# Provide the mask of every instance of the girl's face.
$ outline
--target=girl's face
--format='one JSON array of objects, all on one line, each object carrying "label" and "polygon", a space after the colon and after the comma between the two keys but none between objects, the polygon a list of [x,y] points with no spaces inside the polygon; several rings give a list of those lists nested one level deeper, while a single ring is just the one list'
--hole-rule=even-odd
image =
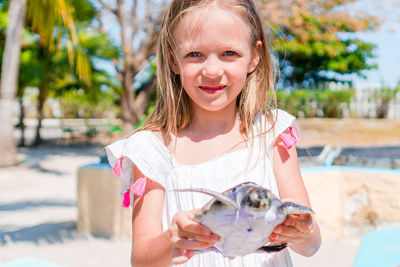
[{"label": "girl's face", "polygon": [[193,108],[201,109],[209,111],[219,111],[236,104],[236,99],[243,88],[246,80],[247,74],[253,71],[257,65],[259,58],[255,45],[251,43],[251,32],[249,27],[242,18],[233,12],[220,8],[216,5],[211,5],[204,8],[197,8],[184,15],[174,31],[174,37],[177,47],[176,60],[171,64],[174,72],[179,75],[184,89],[192,101]]}]

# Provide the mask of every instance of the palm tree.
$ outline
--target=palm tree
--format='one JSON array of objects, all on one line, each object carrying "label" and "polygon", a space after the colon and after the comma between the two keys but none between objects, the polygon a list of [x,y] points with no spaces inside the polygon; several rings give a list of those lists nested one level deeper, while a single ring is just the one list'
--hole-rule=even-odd
[{"label": "palm tree", "polygon": [[[42,141],[40,131],[44,115],[43,108],[45,102],[50,95],[59,96],[65,92],[71,90],[84,90],[86,94],[90,94],[94,101],[97,95],[101,95],[100,88],[105,86],[117,89],[118,85],[112,84],[112,77],[105,72],[97,69],[91,61],[89,61],[90,73],[92,73],[88,82],[79,78],[71,69],[68,64],[68,54],[65,47],[61,47],[59,52],[55,54],[47,53],[39,44],[38,55],[38,69],[40,69],[40,80],[37,86],[39,90],[38,103],[37,101],[38,123],[34,140],[33,145],[39,145]],[[105,60],[111,60],[118,57],[118,49],[111,44],[105,35],[98,32],[90,31],[85,31],[85,28],[78,31],[78,37],[82,50],[86,58],[91,59],[95,58]]]},{"label": "palm tree", "polygon": [[[71,15],[72,11],[67,0],[9,0],[9,15],[2,67],[0,90],[0,152],[2,156],[0,159],[0,167],[5,166],[10,166],[18,164],[16,144],[13,135],[13,130],[12,113],[17,87],[19,59],[21,47],[21,32],[23,28],[25,20],[25,12],[32,25],[32,29],[40,35],[42,44],[50,50],[53,50],[59,43],[63,28],[68,29],[69,35],[69,60],[72,65],[76,60],[76,70],[81,78],[89,81],[90,69],[87,59],[81,51],[75,29],[74,22]],[[58,37],[54,37],[55,31],[58,31]]]},{"label": "palm tree", "polygon": [[16,94],[20,49],[20,38],[25,18],[25,14],[26,0],[11,0],[9,6],[9,16],[6,37],[2,67],[0,87],[0,152],[2,156],[0,159],[0,166],[10,166],[18,164],[16,145],[14,141],[12,115],[14,100]]},{"label": "palm tree", "polygon": [[[90,27],[90,23],[97,13],[95,8],[89,1],[75,0],[69,0],[70,7],[75,11],[72,15],[76,29],[73,36],[74,40],[77,44],[76,55],[77,53],[76,69],[77,77],[68,65],[68,59],[70,54],[65,51],[69,49],[69,45],[64,42],[59,43],[57,53],[51,53],[39,42],[39,51],[38,55],[40,64],[41,74],[40,81],[38,85],[39,92],[37,109],[38,115],[38,124],[33,145],[39,145],[42,141],[40,133],[42,120],[44,117],[43,107],[45,102],[50,95],[55,93],[64,82],[59,82],[66,78],[71,83],[63,91],[74,89],[90,89],[91,92],[100,93],[100,85],[109,86],[111,83],[108,78],[95,68],[92,59],[111,60],[118,57],[118,48],[112,45],[106,35]],[[101,81],[98,80],[99,76],[103,77]],[[76,87],[70,86],[72,82]],[[70,78],[74,75],[74,79]],[[83,76],[80,72],[83,71]],[[50,38],[50,42],[53,42]]]}]

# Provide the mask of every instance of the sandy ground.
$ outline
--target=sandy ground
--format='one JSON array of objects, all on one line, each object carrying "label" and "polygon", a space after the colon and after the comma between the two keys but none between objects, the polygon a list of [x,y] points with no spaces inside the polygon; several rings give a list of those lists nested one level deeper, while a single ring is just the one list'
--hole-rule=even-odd
[{"label": "sandy ground", "polygon": [[323,146],[327,144],[334,146],[338,145],[343,146],[354,146],[395,145],[400,145],[400,120],[361,119],[353,118],[338,119],[328,118],[323,119],[319,118],[313,118],[309,119],[297,119],[297,127],[302,136],[298,145],[307,147],[314,146]]},{"label": "sandy ground", "polygon": [[[19,154],[21,163],[18,167],[0,168],[0,264],[25,257],[35,257],[66,266],[105,266],[129,266],[130,243],[129,239],[107,239],[81,234],[76,231],[77,211],[76,205],[77,199],[77,185],[76,172],[79,166],[96,162],[101,151],[101,146],[66,146],[42,146],[38,148],[20,149]],[[397,133],[400,128],[400,122],[390,122],[383,124],[378,121],[367,127],[365,138],[358,138],[343,125],[355,125],[354,121],[341,121],[329,127],[321,127],[329,124],[316,121],[299,121],[303,136],[312,136],[303,139],[301,146],[321,145],[329,142],[333,144],[344,143],[358,144],[365,143],[381,143],[373,129],[380,128],[391,129],[381,135],[383,143],[400,143]],[[352,265],[359,246],[359,238],[340,240],[325,239],[319,252],[311,258],[306,258],[293,253],[294,266],[302,267],[309,266],[327,267],[334,266],[346,267]],[[350,137],[348,140],[338,138],[339,134]],[[329,128],[337,130],[329,132]]]},{"label": "sandy ground", "polygon": [[21,149],[19,154],[21,161],[20,166],[0,169],[0,264],[9,261],[24,257],[37,257],[52,262],[69,266],[128,266],[130,246],[129,240],[109,240],[81,234],[76,231],[77,212],[76,203],[77,188],[76,172],[79,166],[90,163],[97,162],[100,148],[92,147],[57,148],[51,147],[41,147],[33,149]]}]

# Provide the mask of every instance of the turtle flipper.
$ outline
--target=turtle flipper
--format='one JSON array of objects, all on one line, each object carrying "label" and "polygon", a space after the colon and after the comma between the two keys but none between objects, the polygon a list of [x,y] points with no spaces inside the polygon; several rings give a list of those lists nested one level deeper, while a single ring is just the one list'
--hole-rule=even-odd
[{"label": "turtle flipper", "polygon": [[261,247],[256,251],[261,253],[265,252],[269,253],[274,252],[278,252],[286,248],[287,247],[287,243],[281,243],[283,244],[278,244],[270,245]]},{"label": "turtle flipper", "polygon": [[291,202],[286,202],[282,204],[280,208],[279,208],[282,213],[286,215],[291,214],[314,214],[313,210],[307,207]]},{"label": "turtle flipper", "polygon": [[208,189],[194,188],[188,188],[184,189],[176,189],[172,191],[183,192],[197,192],[205,194],[212,196],[216,199],[231,207],[232,207],[236,212],[239,208],[238,204],[231,199],[226,196],[222,194]]}]

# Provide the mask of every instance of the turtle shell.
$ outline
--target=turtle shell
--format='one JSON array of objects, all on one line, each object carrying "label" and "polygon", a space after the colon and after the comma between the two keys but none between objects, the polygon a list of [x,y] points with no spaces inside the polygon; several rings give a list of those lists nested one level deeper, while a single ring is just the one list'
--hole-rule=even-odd
[{"label": "turtle shell", "polygon": [[221,237],[220,241],[215,243],[214,247],[225,256],[230,257],[243,256],[255,252],[261,248],[264,251],[277,251],[286,247],[286,244],[276,246],[268,243],[270,235],[275,227],[283,222],[289,213],[312,213],[311,209],[292,203],[283,203],[269,190],[254,183],[248,182],[238,185],[220,194],[208,190],[196,189],[187,189],[184,191],[195,191],[205,193],[215,197],[205,204],[195,216],[195,220],[209,228],[214,233]]}]

